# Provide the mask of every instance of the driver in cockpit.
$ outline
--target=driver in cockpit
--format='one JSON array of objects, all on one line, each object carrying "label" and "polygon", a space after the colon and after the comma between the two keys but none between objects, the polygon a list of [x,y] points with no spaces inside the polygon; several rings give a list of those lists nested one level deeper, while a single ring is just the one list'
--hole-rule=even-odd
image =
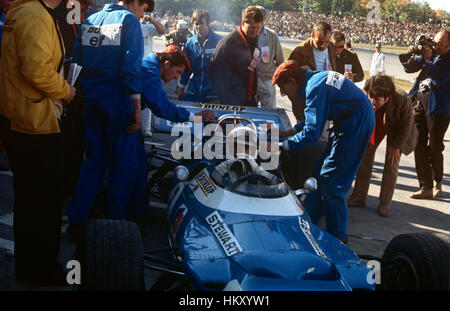
[{"label": "driver in cockpit", "polygon": [[215,167],[224,184],[232,185],[234,183],[245,176],[253,174],[262,176],[268,179],[271,183],[273,185],[280,183],[279,179],[274,175],[268,172],[264,169],[256,162],[257,152],[257,134],[254,128],[241,125],[238,125],[231,130],[227,135],[227,150],[226,155],[228,159]]},{"label": "driver in cockpit", "polygon": [[219,174],[227,184],[232,184],[241,178],[247,175],[251,174],[260,175],[269,179],[274,185],[279,183],[279,179],[274,175],[268,172],[258,165],[255,159],[250,157],[243,159],[235,158],[227,160],[216,166],[216,169]]}]

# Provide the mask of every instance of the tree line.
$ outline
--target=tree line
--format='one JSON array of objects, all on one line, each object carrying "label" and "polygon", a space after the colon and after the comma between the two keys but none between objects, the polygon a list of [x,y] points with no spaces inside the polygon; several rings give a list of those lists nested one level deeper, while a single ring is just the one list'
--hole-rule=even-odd
[{"label": "tree line", "polygon": [[450,13],[443,10],[434,10],[425,2],[418,2],[410,0],[300,0],[156,0],[156,11],[161,14],[165,14],[169,10],[175,13],[181,12],[185,15],[190,16],[195,8],[201,8],[209,11],[213,20],[218,20],[224,22],[230,22],[239,23],[241,11],[246,7],[250,5],[260,5],[269,10],[311,12],[324,14],[366,16],[371,10],[375,9],[373,2],[377,1],[379,4],[381,17],[394,19],[402,21],[408,20],[418,22],[450,22]]}]

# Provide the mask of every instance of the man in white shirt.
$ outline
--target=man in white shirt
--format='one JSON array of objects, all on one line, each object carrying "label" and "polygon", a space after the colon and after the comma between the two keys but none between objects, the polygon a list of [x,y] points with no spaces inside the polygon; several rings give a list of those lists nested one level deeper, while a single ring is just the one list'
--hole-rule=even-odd
[{"label": "man in white shirt", "polygon": [[[257,68],[258,77],[257,88],[257,99],[260,103],[261,107],[270,108],[276,108],[276,90],[274,85],[272,85],[272,77],[277,67],[284,62],[284,56],[281,44],[277,35],[273,30],[266,28],[263,24],[263,28],[258,37],[259,61]],[[262,11],[264,19],[265,20],[267,16],[266,10],[261,6],[256,6]]]},{"label": "man in white shirt", "polygon": [[372,61],[370,69],[370,75],[372,76],[378,74],[386,75],[385,74],[385,56],[381,51],[381,43],[376,43],[376,52],[373,54]]},{"label": "man in white shirt", "polygon": [[327,70],[331,70],[331,63],[330,61],[328,49],[322,50],[320,50],[313,46],[313,51],[314,57],[316,64],[317,70],[321,70],[322,71]]},{"label": "man in white shirt", "polygon": [[157,36],[162,35],[166,33],[166,28],[158,21],[150,15],[145,15],[141,20],[141,28],[144,40],[144,53],[143,58],[147,57],[153,50],[153,36]]},{"label": "man in white shirt", "polygon": [[291,53],[288,60],[294,60],[301,66],[306,66],[313,71],[318,70],[336,71],[336,52],[333,43],[330,43],[332,32],[331,26],[324,21],[318,21],[313,27],[311,37],[298,45]]}]

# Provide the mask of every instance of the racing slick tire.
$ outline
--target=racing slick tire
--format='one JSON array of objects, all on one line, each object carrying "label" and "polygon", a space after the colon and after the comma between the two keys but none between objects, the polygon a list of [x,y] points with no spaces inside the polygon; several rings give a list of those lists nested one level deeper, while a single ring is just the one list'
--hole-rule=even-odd
[{"label": "racing slick tire", "polygon": [[85,234],[77,252],[81,262],[81,284],[78,290],[89,291],[136,291],[145,290],[144,275],[144,270],[143,247],[141,235],[139,229],[135,223],[127,221],[104,219],[94,219],[87,222]]},{"label": "racing slick tire", "polygon": [[383,277],[383,268],[382,275],[381,287],[385,290],[432,291],[445,291],[449,290],[449,246],[442,240],[428,233],[401,234],[390,241],[384,252],[383,258],[394,263],[394,271],[393,275]]}]

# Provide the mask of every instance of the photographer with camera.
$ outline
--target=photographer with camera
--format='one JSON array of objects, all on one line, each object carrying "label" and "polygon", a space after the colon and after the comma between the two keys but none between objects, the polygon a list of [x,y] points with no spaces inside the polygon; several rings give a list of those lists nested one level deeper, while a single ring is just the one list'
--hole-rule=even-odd
[{"label": "photographer with camera", "polygon": [[[442,30],[435,37],[433,41],[421,34],[416,41],[416,47],[411,47],[408,53],[400,55],[400,60],[406,72],[411,73],[421,70],[409,95],[413,100],[414,120],[418,135],[418,139],[415,149],[415,164],[419,182],[420,190],[409,196],[415,199],[431,199],[441,197],[443,172],[443,153],[444,148],[443,139],[449,124],[450,114],[450,95],[449,91],[450,85],[450,30]],[[433,188],[433,178],[436,184]]]}]

